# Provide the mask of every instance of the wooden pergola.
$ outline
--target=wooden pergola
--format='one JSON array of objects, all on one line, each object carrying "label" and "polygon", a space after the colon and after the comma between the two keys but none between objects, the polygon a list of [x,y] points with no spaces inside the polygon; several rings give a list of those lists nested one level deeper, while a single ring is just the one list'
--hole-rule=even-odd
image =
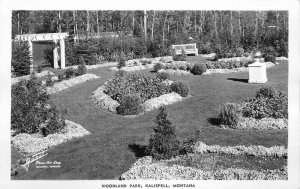
[{"label": "wooden pergola", "polygon": [[[69,37],[68,33],[44,33],[40,34],[32,34],[16,35],[15,39],[18,40],[24,41],[28,41],[29,46],[29,50],[31,57],[31,61],[30,72],[34,71],[33,70],[33,59],[32,55],[33,53],[32,42],[44,41],[53,42],[54,42],[55,46],[53,53],[54,68],[59,68],[64,69],[65,67],[65,44],[64,40],[68,35]],[[60,65],[59,67],[58,60],[59,56],[58,49],[59,47],[60,51]]]}]

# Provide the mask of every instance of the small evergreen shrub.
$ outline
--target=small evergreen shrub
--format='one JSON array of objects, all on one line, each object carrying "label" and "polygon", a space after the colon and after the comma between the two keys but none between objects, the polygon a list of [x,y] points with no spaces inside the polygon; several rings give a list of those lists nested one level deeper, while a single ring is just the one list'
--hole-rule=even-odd
[{"label": "small evergreen shrub", "polygon": [[180,82],[173,82],[170,87],[171,87],[171,91],[174,92],[178,93],[179,94],[183,97],[187,97],[189,93],[189,87],[187,83],[179,81]]},{"label": "small evergreen shrub", "polygon": [[123,115],[137,115],[141,113],[142,112],[141,99],[139,95],[135,94],[134,95],[130,94],[131,95],[126,95],[121,99],[120,104],[116,109],[117,113]]},{"label": "small evergreen shrub", "polygon": [[183,140],[180,145],[180,155],[185,155],[189,153],[193,153],[194,151],[193,152],[193,147],[196,143],[196,142],[200,140],[200,134],[201,134],[200,130],[197,130],[194,136],[188,138]]},{"label": "small evergreen shrub", "polygon": [[237,49],[236,47],[236,56],[238,57],[242,57],[244,54],[244,49],[242,47],[238,47]]},{"label": "small evergreen shrub", "polygon": [[124,54],[121,53],[118,60],[118,67],[117,65],[118,69],[122,69],[121,68],[126,66],[126,62]]},{"label": "small evergreen shrub", "polygon": [[258,119],[264,118],[271,114],[270,110],[268,107],[268,102],[267,98],[254,98],[256,99],[251,99],[247,102],[245,107],[243,110],[243,116],[246,117],[252,117]]},{"label": "small evergreen shrub", "polygon": [[12,42],[12,55],[11,64],[13,68],[14,72],[14,73],[17,77],[30,74],[30,66],[31,62],[30,61],[31,57],[29,53],[29,49],[28,42],[22,41],[18,41],[16,42]]},{"label": "small evergreen shrub", "polygon": [[220,120],[221,124],[232,126],[233,128],[238,124],[241,113],[240,115],[240,109],[238,105],[234,103],[227,103],[223,105],[218,115],[218,116]]},{"label": "small evergreen shrub", "polygon": [[75,77],[77,73],[75,69],[71,68],[69,68],[65,71],[64,76],[65,74],[67,80],[68,79]]},{"label": "small evergreen shrub", "polygon": [[55,82],[52,80],[52,76],[49,74],[47,75],[46,86],[49,87],[53,86]]},{"label": "small evergreen shrub", "polygon": [[58,80],[59,82],[65,79],[65,74],[59,74],[58,76]]},{"label": "small evergreen shrub", "polygon": [[195,64],[192,69],[191,72],[192,74],[197,75],[202,75],[206,70],[206,66],[202,64]]},{"label": "small evergreen shrub", "polygon": [[37,73],[41,73],[43,70],[43,68],[40,64],[37,68]]},{"label": "small evergreen shrub", "polygon": [[178,155],[179,155],[180,146],[180,142],[178,138],[177,137],[175,127],[171,125],[173,124],[167,119],[168,114],[165,107],[161,107],[155,121],[156,125],[153,129],[154,129],[154,133],[151,135],[147,149],[148,153],[156,160],[165,159],[169,159]]},{"label": "small evergreen shrub", "polygon": [[38,80],[33,74],[29,80],[24,80],[12,86],[12,91],[11,110],[11,128],[17,132],[15,133],[26,133],[30,134],[40,132],[41,130],[41,126],[44,125],[45,129],[45,135],[57,132],[63,128],[65,124],[64,116],[56,107],[51,101],[50,96],[46,91],[45,88],[39,80]]},{"label": "small evergreen shrub", "polygon": [[78,75],[83,75],[87,73],[87,69],[86,64],[82,55],[80,58],[80,64],[78,66]]},{"label": "small evergreen shrub", "polygon": [[162,79],[160,80],[165,80],[170,79],[170,74],[165,72],[162,72],[157,74],[157,78]]},{"label": "small evergreen shrub", "polygon": [[161,63],[158,63],[154,65],[154,71],[157,72],[159,71],[157,70],[163,69],[163,67]]},{"label": "small evergreen shrub", "polygon": [[265,56],[264,61],[266,62],[270,62],[275,63],[276,61],[276,57],[273,55],[269,55],[269,54]]}]

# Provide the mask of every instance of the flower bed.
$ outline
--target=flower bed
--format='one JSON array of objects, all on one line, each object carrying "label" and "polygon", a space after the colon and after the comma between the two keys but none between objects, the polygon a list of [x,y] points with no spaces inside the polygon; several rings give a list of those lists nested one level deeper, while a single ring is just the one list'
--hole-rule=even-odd
[{"label": "flower bed", "polygon": [[47,135],[46,137],[43,137],[39,135],[35,134],[30,134],[24,133],[18,134],[15,136],[11,138],[12,147],[16,149],[20,152],[25,155],[32,155],[41,151],[58,145],[74,138],[78,138],[90,134],[90,132],[86,130],[80,125],[68,120],[66,120],[66,125],[64,129],[57,133]]},{"label": "flower bed", "polygon": [[198,141],[193,147],[193,152],[196,153],[215,153],[231,155],[239,155],[260,156],[266,156],[283,157],[287,157],[287,148],[286,150],[284,146],[274,146],[269,148],[262,146],[257,146],[253,145],[249,146],[244,146],[242,145],[238,146],[228,147],[216,145],[209,146],[204,143],[200,141]]},{"label": "flower bed", "polygon": [[[105,82],[103,86],[99,87],[96,91],[93,92],[92,98],[95,103],[102,108],[111,111],[109,112],[117,113],[123,115],[137,115],[141,114],[146,111],[150,111],[164,105],[168,105],[174,103],[183,99],[184,95],[188,96],[189,89],[186,83],[177,83],[176,87],[171,88],[173,82],[169,80],[163,80],[162,77],[147,77],[136,74],[129,74],[122,72],[118,72],[114,79]],[[182,92],[182,94],[178,94],[175,90]]]},{"label": "flower bed", "polygon": [[[12,85],[17,83],[21,81],[22,80],[29,80],[31,75],[24,75],[26,76],[14,77],[16,78],[11,78],[11,83]],[[49,71],[43,71],[40,73],[35,73],[35,75],[37,78],[44,77],[48,75],[54,75],[54,73]]]},{"label": "flower bed", "polygon": [[55,83],[52,87],[47,87],[46,89],[48,94],[52,94],[60,92],[68,88],[73,86],[87,81],[90,80],[99,78],[99,77],[93,74],[86,74],[73,78],[66,80],[64,80],[60,82]]},{"label": "flower bed", "polygon": [[151,157],[147,156],[137,160],[137,162],[126,172],[121,175],[121,180],[137,180],[142,179],[149,180],[147,179],[156,180],[211,180],[287,180],[287,168],[272,170],[264,170],[260,171],[252,170],[231,168],[227,169],[220,169],[213,171],[206,171],[199,169],[190,167],[178,166],[179,165],[168,166],[165,161],[153,162]]}]

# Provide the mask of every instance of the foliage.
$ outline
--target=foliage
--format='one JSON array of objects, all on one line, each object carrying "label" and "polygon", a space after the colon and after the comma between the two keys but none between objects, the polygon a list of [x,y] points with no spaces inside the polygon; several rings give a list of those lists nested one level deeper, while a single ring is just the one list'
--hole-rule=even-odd
[{"label": "foliage", "polygon": [[264,59],[265,62],[270,62],[275,63],[276,61],[276,57],[273,55],[266,55]]},{"label": "foliage", "polygon": [[255,98],[274,98],[276,94],[276,90],[272,87],[271,86],[267,86],[265,87],[261,87],[256,93]]},{"label": "foliage", "polygon": [[244,67],[248,67],[248,65],[254,62],[253,58],[249,57],[251,58],[246,57],[243,57],[239,58],[235,58],[221,59],[217,61],[210,61],[205,64],[207,69],[230,69]]},{"label": "foliage", "polygon": [[77,70],[78,74],[79,75],[83,75],[87,73],[87,69],[86,64],[82,56],[80,58],[80,64],[78,66],[78,72]]},{"label": "foliage", "polygon": [[165,80],[170,79],[170,74],[165,72],[161,72],[157,74],[157,78],[159,78],[161,80]]},{"label": "foliage", "polygon": [[158,64],[155,64],[153,68],[154,68],[154,72],[156,72],[164,67],[162,65],[161,63],[156,63]]},{"label": "foliage", "polygon": [[257,98],[248,100],[244,109],[243,110],[243,115],[246,117],[252,117],[257,119],[266,118],[264,117],[279,118],[288,118],[288,97],[286,93],[282,91],[274,91],[274,89],[268,87],[266,88],[262,88],[256,93],[256,97]]},{"label": "foliage", "polygon": [[206,70],[206,66],[202,64],[195,64],[192,69],[191,72],[192,74],[197,75],[202,75]]},{"label": "foliage", "polygon": [[173,82],[170,87],[171,87],[171,91],[174,92],[178,93],[179,94],[183,97],[187,97],[189,93],[189,89],[190,91],[188,84],[184,82],[180,81],[178,82]]},{"label": "foliage", "polygon": [[181,49],[181,54],[177,55],[174,50],[172,56],[174,61],[186,61],[186,53],[184,49]]},{"label": "foliage", "polygon": [[40,64],[37,68],[37,73],[41,73],[43,70],[43,68]]},{"label": "foliage", "polygon": [[170,87],[164,84],[161,79],[134,74],[120,74],[115,76],[112,80],[108,81],[105,85],[106,91],[105,89],[106,94],[110,96],[113,99],[121,103],[121,99],[125,96],[131,94],[139,94],[141,98],[142,102],[143,102],[149,99],[157,97],[170,92]]},{"label": "foliage", "polygon": [[76,73],[77,74],[76,70],[72,68],[68,68],[65,72],[64,75],[65,75],[67,79],[69,79],[73,77],[75,77]]},{"label": "foliage", "polygon": [[44,50],[44,56],[45,64],[47,64],[53,66],[54,61],[53,58],[53,53],[54,45],[52,44],[48,44],[46,48]]},{"label": "foliage", "polygon": [[142,102],[140,96],[137,94],[128,94],[130,95],[126,95],[121,99],[120,104],[116,109],[117,113],[123,115],[137,115],[141,113],[142,112],[142,108],[141,104]]},{"label": "foliage", "polygon": [[239,105],[234,103],[227,103],[223,105],[218,115],[219,118],[221,122],[221,124],[228,125],[229,125],[234,128],[238,123],[240,118],[241,112]]},{"label": "foliage", "polygon": [[119,56],[118,63],[118,67],[117,65],[118,69],[122,69],[121,68],[126,66],[126,63],[125,56],[124,52],[121,52]]},{"label": "foliage", "polygon": [[41,131],[41,125],[44,125],[45,135],[51,134],[56,132],[63,128],[65,124],[63,116],[58,110],[54,104],[50,101],[50,95],[47,94],[45,89],[35,76],[32,75],[29,81],[24,80],[15,85],[12,86],[11,126],[12,129],[19,133],[35,133]]},{"label": "foliage", "polygon": [[180,142],[176,135],[175,127],[171,125],[173,124],[167,119],[168,114],[165,107],[161,107],[159,110],[159,113],[156,118],[156,126],[152,129],[154,129],[154,133],[151,136],[149,141],[149,145],[147,149],[150,155],[156,160],[165,159],[169,159],[178,155],[179,155],[180,146]]},{"label": "foliage", "polygon": [[30,61],[31,57],[29,53],[29,47],[27,42],[19,41],[15,42],[12,42],[12,55],[11,64],[13,68],[14,72],[15,75],[18,76],[28,75],[30,72],[30,66],[31,62]]},{"label": "foliage", "polygon": [[55,82],[52,80],[52,75],[50,74],[47,75],[46,86],[48,87],[53,86]]},{"label": "foliage", "polygon": [[193,147],[196,143],[197,142],[200,140],[200,130],[197,130],[195,133],[195,135],[186,139],[182,140],[180,147],[180,155],[184,155],[189,153],[193,153],[194,151],[193,152]]}]

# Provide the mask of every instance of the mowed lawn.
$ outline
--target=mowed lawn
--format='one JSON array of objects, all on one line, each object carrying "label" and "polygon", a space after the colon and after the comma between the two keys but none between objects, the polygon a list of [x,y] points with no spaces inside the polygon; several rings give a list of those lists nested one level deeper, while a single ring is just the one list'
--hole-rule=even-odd
[{"label": "mowed lawn", "polygon": [[[137,149],[130,148],[133,144],[142,145],[147,145],[151,132],[153,131],[154,121],[158,111],[151,111],[135,118],[125,118],[121,116],[112,114],[97,107],[91,100],[92,93],[106,81],[113,77],[113,72],[108,71],[108,67],[88,71],[102,77],[73,87],[53,96],[53,101],[61,108],[63,107],[68,109],[67,119],[80,124],[93,134],[77,139],[75,139],[50,149],[48,155],[39,161],[57,161],[61,162],[61,169],[37,169],[34,164],[30,165],[29,172],[19,175],[13,179],[116,179],[123,173],[129,169],[136,160],[139,153]],[[246,82],[248,78],[248,72],[225,74],[218,74],[207,76],[171,76],[171,80],[181,80],[185,81],[189,84],[191,97],[180,102],[167,106],[169,117],[176,127],[179,138],[185,138],[194,134],[196,130],[201,130],[201,140],[209,145],[216,144],[223,146],[246,145],[262,145],[268,147],[275,145],[282,145],[287,146],[288,136],[287,131],[249,131],[226,129],[222,129],[215,126],[208,121],[211,118],[216,118],[218,111],[223,103],[230,102],[237,102],[254,97],[256,91],[263,86],[270,85],[279,90],[287,90],[288,82],[288,64],[281,64],[267,70],[269,82],[265,84],[250,84]],[[14,162],[18,156],[14,150],[12,150],[12,161]],[[138,71],[143,74],[154,74],[148,70]]]}]

